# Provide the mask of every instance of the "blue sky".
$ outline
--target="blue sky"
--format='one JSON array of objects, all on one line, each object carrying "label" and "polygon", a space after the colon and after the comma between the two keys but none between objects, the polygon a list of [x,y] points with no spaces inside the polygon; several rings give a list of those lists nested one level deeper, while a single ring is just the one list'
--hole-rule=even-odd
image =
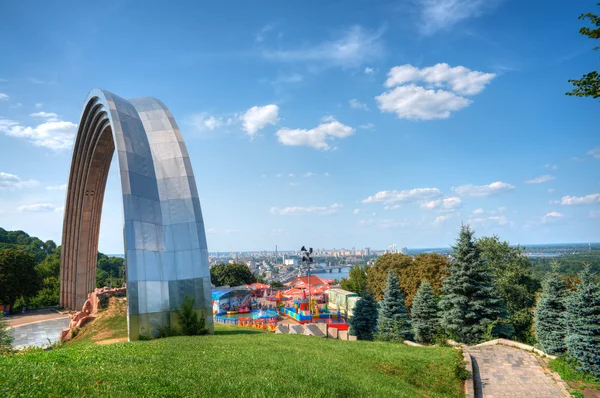
[{"label": "blue sky", "polygon": [[[460,223],[470,223],[478,236],[496,234],[514,244],[600,241],[600,135],[598,131],[599,101],[564,96],[571,87],[567,81],[597,68],[599,53],[591,50],[597,43],[578,34],[580,13],[599,10],[594,1],[573,2],[450,0],[397,1],[195,2],[120,1],[96,6],[85,2],[0,2],[0,227],[24,230],[41,238],[59,241],[72,141],[87,91],[98,86],[125,98],[153,96],[162,100],[174,114],[186,141],[197,180],[210,251],[275,249],[295,249],[303,245],[329,248],[384,248],[389,244],[411,247],[440,247],[453,243]],[[110,253],[123,253],[120,187],[114,161],[107,187],[99,250]]]}]

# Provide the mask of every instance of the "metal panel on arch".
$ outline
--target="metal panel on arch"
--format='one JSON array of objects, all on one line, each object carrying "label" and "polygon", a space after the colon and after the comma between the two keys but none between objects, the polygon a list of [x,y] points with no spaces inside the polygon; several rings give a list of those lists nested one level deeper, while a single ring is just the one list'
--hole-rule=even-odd
[{"label": "metal panel on arch", "polygon": [[141,335],[155,335],[161,327],[176,323],[175,311],[180,308],[185,296],[194,298],[197,312],[203,311],[208,326],[212,330],[211,288],[205,231],[196,184],[188,153],[179,129],[171,113],[159,100],[152,98],[141,98],[126,100],[104,90],[93,90],[89,94],[84,106],[74,148],[67,193],[62,240],[60,304],[66,308],[79,310],[95,286],[95,275],[101,214],[105,187],[111,160],[116,148],[122,189],[124,217],[124,241],[126,264],[128,311],[128,332],[130,340],[136,340]]}]

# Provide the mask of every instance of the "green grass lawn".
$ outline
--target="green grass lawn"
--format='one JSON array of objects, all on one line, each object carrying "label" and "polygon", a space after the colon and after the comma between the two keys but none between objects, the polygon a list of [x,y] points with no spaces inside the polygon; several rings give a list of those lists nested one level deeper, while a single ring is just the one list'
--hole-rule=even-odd
[{"label": "green grass lawn", "polygon": [[[591,390],[600,390],[600,380],[592,375],[577,370],[576,365],[574,361],[559,357],[559,358],[550,361],[550,368],[559,374],[564,381],[576,392],[588,389]],[[580,393],[579,396],[583,396]]]},{"label": "green grass lawn", "polygon": [[[276,397],[463,397],[463,384],[454,374],[461,358],[460,351],[450,348],[423,348],[380,342],[342,341],[295,335],[278,335],[239,327],[217,325],[214,336],[178,337],[148,341],[101,345],[84,329],[78,339],[55,350],[0,357],[0,397],[27,396],[145,396]],[[109,321],[117,328],[123,328],[113,317],[107,316],[93,327],[103,329]]]}]

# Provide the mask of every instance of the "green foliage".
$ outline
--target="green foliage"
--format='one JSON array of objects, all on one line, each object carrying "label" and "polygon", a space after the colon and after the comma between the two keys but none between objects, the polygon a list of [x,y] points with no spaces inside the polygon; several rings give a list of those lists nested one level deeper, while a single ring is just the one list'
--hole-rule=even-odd
[{"label": "green foliage", "polygon": [[370,397],[459,397],[463,395],[463,385],[455,376],[455,365],[459,353],[456,349],[436,347],[421,348],[375,342],[355,342],[351,344],[329,339],[310,338],[296,335],[276,335],[245,328],[217,325],[215,336],[157,339],[152,341],[99,345],[94,340],[69,342],[58,350],[40,351],[29,354],[0,357],[0,397],[193,397]]},{"label": "green foliage", "polygon": [[[480,251],[473,241],[473,233],[468,226],[462,226],[456,246],[452,248],[454,260],[449,269],[449,276],[444,279],[443,291],[440,307],[442,311],[441,326],[460,342],[471,344],[481,341],[489,325],[497,319],[506,315],[505,305],[503,299],[499,297],[493,284],[491,272],[484,264],[480,256]],[[511,327],[494,331],[495,336],[510,335]]]},{"label": "green foliage", "polygon": [[411,311],[413,331],[417,342],[422,343],[432,343],[439,328],[439,310],[433,292],[431,285],[427,280],[424,280],[418,290],[414,298]]},{"label": "green foliage", "polygon": [[158,338],[164,338],[173,337],[181,335],[181,334],[177,328],[170,326],[167,325],[159,329]]},{"label": "green foliage", "polygon": [[573,358],[567,355],[559,357],[550,361],[549,366],[552,370],[559,374],[562,379],[567,382],[575,382],[579,384],[589,385],[590,388],[600,389],[600,381],[594,375],[578,370],[578,362]]},{"label": "green foliage", "polygon": [[369,266],[362,267],[358,265],[354,265],[349,272],[348,278],[341,278],[340,285],[342,289],[357,293],[357,294],[361,295],[366,292],[367,284],[367,275]]},{"label": "green foliage", "polygon": [[481,257],[488,269],[492,272],[494,281],[498,294],[505,302],[508,313],[507,322],[514,326],[516,340],[530,343],[533,339],[531,332],[533,321],[533,308],[535,304],[536,293],[541,287],[539,281],[532,275],[530,259],[524,255],[521,247],[511,247],[508,242],[502,242],[496,235],[475,240],[481,253]]},{"label": "green foliage", "polygon": [[567,287],[565,282],[556,272],[552,272],[544,282],[543,287],[543,291],[538,300],[537,306],[534,312],[534,329],[539,348],[548,354],[555,355],[565,352],[566,312],[565,299],[568,293]]},{"label": "green foliage", "polygon": [[211,282],[216,286],[238,286],[255,282],[256,278],[245,264],[226,264],[222,263],[214,265],[210,268]]},{"label": "green foliage", "polygon": [[593,274],[586,267],[580,275],[581,282],[576,291],[571,294],[566,301],[567,313],[567,333],[565,341],[566,348],[569,355],[577,360],[579,370],[593,374],[600,379],[600,285],[595,282]]},{"label": "green foliage", "polygon": [[377,339],[384,341],[403,341],[409,337],[411,330],[410,320],[405,306],[403,293],[399,286],[399,281],[393,270],[389,270],[384,294],[383,300],[380,306],[379,317],[377,327]]},{"label": "green foliage", "polygon": [[0,289],[0,302],[13,304],[18,297],[22,296],[27,298],[35,295],[40,284],[35,268],[36,262],[35,256],[22,250],[7,249],[0,252],[0,285],[3,289]]},{"label": "green foliage", "polygon": [[[576,87],[571,92],[567,92],[565,95],[583,97],[591,97],[596,98],[600,97],[600,75],[597,71],[593,71],[586,74],[579,80],[568,80]],[[600,17],[590,12],[579,16],[579,20],[587,20],[596,28],[582,27],[580,28],[579,33],[593,39],[600,39]],[[598,50],[600,46],[598,46],[593,49]],[[600,2],[596,4],[600,6]]]},{"label": "green foliage", "polygon": [[359,301],[356,304],[353,317],[349,320],[350,326],[350,333],[355,336],[360,340],[373,340],[377,326],[378,306],[372,295],[365,293]]},{"label": "green foliage", "polygon": [[59,301],[60,281],[58,277],[51,276],[53,277],[48,277],[43,280],[42,287],[37,293],[29,302],[29,306],[32,308],[39,308],[49,306],[53,306],[58,305]]},{"label": "green foliage", "polygon": [[274,281],[270,283],[271,288],[279,288],[284,287],[284,284],[282,282],[278,281]]},{"label": "green foliage", "polygon": [[202,311],[199,317],[194,308],[195,299],[185,295],[184,303],[181,305],[181,309],[177,311],[178,319],[182,334],[188,336],[204,335],[208,334],[208,329],[206,328],[204,314]]},{"label": "green foliage", "polygon": [[0,356],[12,352],[12,346],[11,346],[13,339],[12,332],[8,328],[8,322],[6,321],[2,312],[0,312]]},{"label": "green foliage", "polygon": [[446,257],[436,254],[421,254],[415,257],[414,259],[407,255],[401,254],[385,254],[376,259],[374,266],[369,268],[367,273],[368,287],[377,300],[381,300],[386,284],[387,273],[390,269],[394,270],[400,281],[400,285],[406,297],[406,304],[410,306],[420,284],[423,279],[427,279],[431,284],[435,294],[439,294],[442,284],[442,279],[447,275],[448,261]]},{"label": "green foliage", "polygon": [[470,372],[466,369],[467,363],[464,359],[463,354],[461,350],[456,350],[455,354],[454,363],[454,374],[457,379],[462,381],[467,380],[470,376]]},{"label": "green foliage", "polygon": [[54,252],[57,248],[55,243],[51,240],[44,242],[38,238],[29,236],[28,234],[22,231],[7,231],[0,227],[0,251],[7,249],[23,250],[35,256],[36,262],[40,262],[48,255]]}]

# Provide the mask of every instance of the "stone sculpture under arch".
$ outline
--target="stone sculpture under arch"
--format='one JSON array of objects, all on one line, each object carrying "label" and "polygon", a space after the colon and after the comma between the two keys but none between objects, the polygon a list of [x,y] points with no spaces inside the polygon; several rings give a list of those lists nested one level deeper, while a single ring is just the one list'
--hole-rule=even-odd
[{"label": "stone sculpture under arch", "polygon": [[79,309],[95,286],[95,274],[100,224],[105,187],[113,153],[117,150],[123,201],[128,311],[128,334],[130,340],[136,340],[141,335],[156,335],[160,327],[176,324],[176,313],[186,296],[194,298],[197,312],[203,312],[209,331],[213,330],[210,278],[205,230],[195,181],[188,153],[179,129],[170,111],[157,99],[148,97],[126,100],[104,90],[91,90],[85,102],[73,151],[64,215],[60,277],[60,305],[69,309]]}]

